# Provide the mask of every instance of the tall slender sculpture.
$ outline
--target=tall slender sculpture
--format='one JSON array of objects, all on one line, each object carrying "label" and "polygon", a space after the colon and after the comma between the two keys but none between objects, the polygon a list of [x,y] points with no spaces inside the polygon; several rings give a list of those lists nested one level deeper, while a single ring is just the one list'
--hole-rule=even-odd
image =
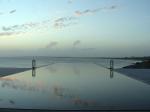
[{"label": "tall slender sculpture", "polygon": [[110,60],[110,78],[113,78],[114,74],[113,75],[114,65],[114,61],[112,60]]},{"label": "tall slender sculpture", "polygon": [[32,77],[35,77],[36,75],[36,61],[33,56],[32,65]]}]

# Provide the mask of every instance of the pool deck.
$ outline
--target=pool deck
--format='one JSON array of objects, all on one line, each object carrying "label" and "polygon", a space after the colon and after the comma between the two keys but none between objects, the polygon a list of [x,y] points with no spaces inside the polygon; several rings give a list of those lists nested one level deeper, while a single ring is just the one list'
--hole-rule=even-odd
[{"label": "pool deck", "polygon": [[4,67],[0,68],[0,77],[6,76],[18,73],[30,70],[33,68],[2,68]]},{"label": "pool deck", "polygon": [[147,110],[142,110],[128,109],[115,109],[117,110],[113,109],[112,110],[110,109],[106,109],[102,110],[104,109],[94,110],[59,110],[55,109],[57,110],[53,109],[55,110],[51,109],[53,110],[39,109],[16,109],[12,108],[14,109],[9,108],[11,109],[7,108],[0,108],[0,111],[5,112],[53,112],[58,111],[63,112],[61,111],[66,112],[89,112],[93,111],[98,112],[96,111],[103,112],[111,112],[109,111],[114,112],[118,112],[116,111],[123,112],[131,112],[136,111],[134,112],[139,111],[137,112],[149,111]]},{"label": "pool deck", "polygon": [[115,71],[119,73],[123,74],[129,77],[137,80],[145,83],[150,85],[150,69],[126,69],[122,68],[120,69],[116,69]]}]

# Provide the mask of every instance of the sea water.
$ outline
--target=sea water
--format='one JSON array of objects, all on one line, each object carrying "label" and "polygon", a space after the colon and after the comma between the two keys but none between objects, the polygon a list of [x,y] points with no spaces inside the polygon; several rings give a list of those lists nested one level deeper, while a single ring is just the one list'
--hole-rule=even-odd
[{"label": "sea water", "polygon": [[[150,109],[150,96],[149,98],[150,90],[150,85],[141,82],[131,78],[127,77],[122,74],[114,72],[112,73],[104,67],[100,66],[101,65],[108,66],[108,60],[101,60],[97,59],[93,60],[87,59],[80,59],[76,60],[70,59],[54,58],[44,59],[40,58],[42,59],[37,59],[38,67],[45,64],[52,63],[50,65],[36,69],[34,72],[35,73],[33,76],[33,71],[31,70],[24,72],[3,77],[0,78],[0,108],[6,108],[29,109],[42,109],[79,110],[83,109],[84,110],[116,110],[120,109],[127,110],[136,109],[134,110],[141,109]],[[18,59],[6,59],[6,61],[0,59],[2,61],[0,66],[10,67],[26,67],[31,66],[31,62],[32,58]],[[117,63],[122,62],[121,60]],[[124,64],[120,64],[121,66]]]}]

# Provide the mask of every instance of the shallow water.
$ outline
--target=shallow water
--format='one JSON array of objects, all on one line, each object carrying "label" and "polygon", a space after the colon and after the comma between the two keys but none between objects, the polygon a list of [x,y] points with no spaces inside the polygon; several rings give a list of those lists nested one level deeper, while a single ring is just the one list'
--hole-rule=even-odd
[{"label": "shallow water", "polygon": [[85,62],[67,63],[62,62],[60,63],[55,63],[48,66],[36,69],[35,74],[32,74],[32,70],[26,72],[15,74],[10,76],[2,77],[0,79],[0,108],[15,108],[36,109],[112,109],[150,109],[150,85],[141,82],[125,76],[121,74],[115,72],[111,75],[109,70],[90,62],[86,63]]},{"label": "shallow water", "polygon": [[[97,65],[105,68],[109,68],[110,64],[110,60],[109,59],[93,58],[63,58],[47,57],[35,57],[35,58],[37,62],[37,67],[38,67],[49,64],[50,65],[56,63],[93,63]],[[9,67],[24,68],[28,68],[32,67],[32,61],[33,57],[0,57],[0,67]],[[114,59],[114,68],[119,68],[130,65],[138,61],[132,60],[124,60]]]}]

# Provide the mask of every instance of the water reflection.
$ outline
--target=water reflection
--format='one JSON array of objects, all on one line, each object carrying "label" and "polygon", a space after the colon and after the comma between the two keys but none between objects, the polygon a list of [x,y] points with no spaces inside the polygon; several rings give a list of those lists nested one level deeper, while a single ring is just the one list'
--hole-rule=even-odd
[{"label": "water reflection", "polygon": [[0,78],[1,83],[1,87],[4,88],[10,88],[16,90],[32,91],[40,91],[38,92],[42,91],[41,92],[49,91],[48,87],[47,89],[46,86],[43,84],[42,84],[39,82],[35,84],[33,84],[33,83],[29,81],[21,80],[14,78],[10,78],[6,77],[8,78]]},{"label": "water reflection", "polygon": [[59,68],[57,68],[52,65],[46,67],[49,71],[51,73],[55,73],[59,70],[56,70]]},{"label": "water reflection", "polygon": [[67,88],[65,88],[63,87],[58,85],[54,85],[53,87],[53,91],[54,95],[59,97],[62,98],[71,98],[75,95],[73,94],[74,92],[72,91],[75,91]]},{"label": "water reflection", "polygon": [[76,75],[80,75],[80,69],[75,65],[73,65],[72,69],[73,67],[73,71]]},{"label": "water reflection", "polygon": [[11,99],[3,100],[5,99],[0,99],[0,102],[3,103],[7,102],[11,104],[12,105],[16,104],[15,103],[15,101]]},{"label": "water reflection", "polygon": [[89,106],[96,105],[96,102],[94,101],[89,101],[91,100],[87,101],[89,100],[84,100],[78,97],[74,97],[72,100],[75,105],[85,106]]},{"label": "water reflection", "polygon": [[34,69],[32,69],[32,77],[36,77],[36,68]]},{"label": "water reflection", "polygon": [[112,79],[114,76],[114,70],[110,69],[110,78]]},{"label": "water reflection", "polygon": [[12,100],[9,100],[9,103],[13,105],[16,103]]},{"label": "water reflection", "polygon": [[[72,91],[68,89],[64,88],[60,86],[55,86],[53,87],[54,93],[57,96],[60,97],[61,99],[65,99],[71,101],[74,105],[77,105],[77,106],[92,106],[92,105],[96,105],[96,101],[84,99],[80,98],[80,95],[74,94],[73,90]],[[71,92],[73,92],[72,95]]]},{"label": "water reflection", "polygon": [[[36,69],[33,71],[24,72],[19,74],[0,78],[1,90],[0,103],[6,105],[0,105],[0,107],[5,107],[3,106],[9,107],[9,106],[21,108],[33,108],[60,109],[58,108],[65,109],[102,109],[106,107],[107,109],[111,107],[112,108],[116,107],[121,108],[137,105],[140,106],[140,105],[149,106],[150,98],[149,96],[150,92],[150,88],[142,83],[136,81],[121,75],[115,72],[108,69],[103,68],[93,64],[81,64],[83,63],[75,64],[64,64],[60,63],[62,64],[57,64],[53,66],[49,66]],[[80,74],[80,76],[76,76],[76,74]],[[114,76],[115,74],[115,78],[113,78]]]}]

